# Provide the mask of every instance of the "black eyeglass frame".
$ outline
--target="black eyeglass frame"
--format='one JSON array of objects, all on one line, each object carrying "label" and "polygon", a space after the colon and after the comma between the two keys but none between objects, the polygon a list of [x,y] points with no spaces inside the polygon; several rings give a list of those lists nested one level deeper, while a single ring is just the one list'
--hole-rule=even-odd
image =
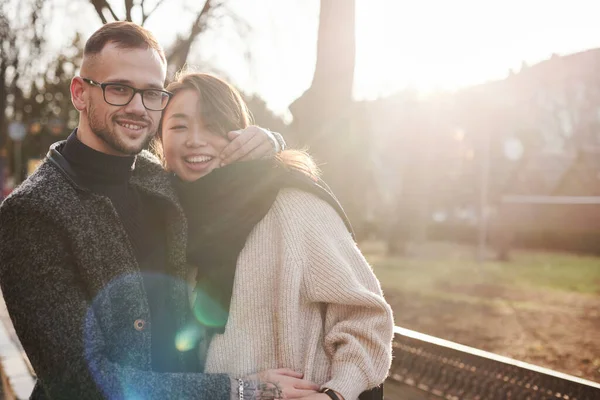
[{"label": "black eyeglass frame", "polygon": [[[167,106],[173,95],[173,93],[165,90],[159,89],[139,89],[126,84],[121,83],[117,82],[109,82],[101,83],[88,78],[80,77],[83,81],[93,86],[96,86],[101,88],[103,92],[103,97],[105,102],[110,105],[117,106],[124,106],[129,104],[133,99],[137,93],[140,93],[143,105],[147,109],[151,111],[163,111]],[[108,86],[120,86],[128,88],[132,90],[132,94],[130,98],[126,103],[122,104],[116,104],[109,102],[106,98],[106,93],[105,88]],[[168,98],[166,102],[164,107],[159,109],[150,108],[145,104],[144,95],[145,92],[151,92],[149,91],[160,92],[166,94]]]}]

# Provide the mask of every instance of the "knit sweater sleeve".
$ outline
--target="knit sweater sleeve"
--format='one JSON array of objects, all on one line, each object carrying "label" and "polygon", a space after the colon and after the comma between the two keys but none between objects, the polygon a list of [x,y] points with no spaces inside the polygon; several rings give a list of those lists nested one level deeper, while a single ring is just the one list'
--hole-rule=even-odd
[{"label": "knit sweater sleeve", "polygon": [[[16,331],[37,375],[38,380],[49,399],[117,399],[132,398],[157,399],[230,399],[230,379],[225,375],[211,375],[187,373],[157,373],[114,363],[107,352],[106,339],[93,315],[91,306],[79,282],[67,241],[52,222],[50,214],[38,212],[36,208],[29,205],[27,199],[13,197],[6,200],[0,209],[0,281],[4,298]],[[93,337],[93,341],[85,340],[86,336]],[[89,335],[90,329],[94,330],[93,335]]]},{"label": "knit sweater sleeve", "polygon": [[336,211],[326,202],[311,194],[294,190],[285,190],[289,228],[297,234],[299,256],[306,257],[306,290],[311,301],[325,304],[325,321],[324,348],[331,361],[331,379],[322,385],[342,394],[346,400],[356,399],[361,392],[381,384],[385,379],[390,368],[392,356],[393,320],[392,310],[385,300],[379,282]]}]

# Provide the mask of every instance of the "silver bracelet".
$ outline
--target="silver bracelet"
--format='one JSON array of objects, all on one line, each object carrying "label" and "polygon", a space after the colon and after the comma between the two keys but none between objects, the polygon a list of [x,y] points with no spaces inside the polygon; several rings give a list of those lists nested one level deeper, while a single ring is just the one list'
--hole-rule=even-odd
[{"label": "silver bracelet", "polygon": [[286,150],[286,144],[285,140],[281,134],[277,132],[273,131],[271,131],[271,132],[275,138],[278,143],[279,149],[279,151],[283,151]]},{"label": "silver bracelet", "polygon": [[269,139],[270,139],[272,146],[273,144],[275,154],[276,154],[280,153],[282,149],[279,141],[276,136],[272,131],[268,130],[267,129]]},{"label": "silver bracelet", "polygon": [[238,390],[239,400],[244,400],[244,383],[242,379],[238,378]]}]

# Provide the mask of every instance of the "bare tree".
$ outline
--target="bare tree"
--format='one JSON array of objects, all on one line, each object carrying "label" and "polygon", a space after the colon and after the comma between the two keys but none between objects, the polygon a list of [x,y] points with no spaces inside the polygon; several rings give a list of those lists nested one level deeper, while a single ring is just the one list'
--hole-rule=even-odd
[{"label": "bare tree", "polygon": [[[193,45],[198,37],[204,32],[213,24],[221,20],[225,17],[232,19],[240,32],[244,32],[249,29],[248,24],[236,16],[231,9],[227,8],[228,0],[206,0],[200,10],[185,10],[196,15],[190,27],[183,33],[178,36],[174,44],[167,49],[166,53],[170,73],[175,72],[185,65]],[[150,17],[160,8],[166,6],[164,0],[158,0],[151,4],[146,0],[141,0],[137,3],[132,0],[90,0],[90,2],[93,6],[102,23],[106,23],[110,20],[115,21],[124,20],[144,25]],[[123,1],[125,12],[123,17],[119,17],[115,11],[116,4]],[[139,20],[134,20],[134,15],[140,15]]]},{"label": "bare tree", "polygon": [[40,0],[22,1],[0,0],[0,147],[5,146],[8,118],[7,112],[9,105],[9,96],[14,97],[19,80],[29,69],[32,61],[38,56],[42,47],[44,26],[41,17],[44,1]]},{"label": "bare tree", "polygon": [[[314,75],[311,87],[289,106],[294,118],[295,129],[300,137],[299,141],[302,145],[325,146],[323,136],[331,137],[329,132],[324,132],[323,127],[331,122],[332,116],[338,116],[348,113],[352,114],[352,93],[355,65],[355,0],[320,0],[320,8],[317,45],[317,56]],[[336,138],[331,141],[337,145],[338,139]],[[330,149],[323,149],[327,156]]]},{"label": "bare tree", "polygon": [[[366,186],[372,182],[369,178],[370,171],[364,168],[365,155],[369,153],[370,141],[363,127],[366,123],[362,106],[352,100],[352,93],[355,65],[355,0],[321,0],[316,51],[317,56],[313,80],[310,87],[289,106],[294,118],[292,129],[293,134],[292,143],[297,146],[308,147],[315,158],[322,166],[323,175],[341,201],[360,236],[363,224],[364,208],[369,190]],[[349,181],[348,176],[354,177]]]}]

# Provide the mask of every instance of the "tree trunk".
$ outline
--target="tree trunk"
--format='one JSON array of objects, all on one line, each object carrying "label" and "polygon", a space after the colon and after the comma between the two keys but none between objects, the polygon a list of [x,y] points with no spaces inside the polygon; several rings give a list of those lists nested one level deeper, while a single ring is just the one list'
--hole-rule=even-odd
[{"label": "tree trunk", "polygon": [[5,60],[1,58],[0,63],[0,86],[2,94],[0,97],[0,148],[3,148],[5,146],[7,138],[7,121],[6,114],[7,102],[7,98],[8,88],[6,84],[6,74],[7,66]]},{"label": "tree trunk", "polygon": [[294,146],[307,147],[321,167],[324,177],[341,201],[354,225],[357,234],[361,234],[362,225],[368,225],[368,221],[364,218],[366,199],[369,189],[369,171],[365,163],[368,153],[368,138],[365,134],[362,116],[365,110],[351,100],[355,65],[355,0],[321,0],[317,48],[317,58],[314,76],[310,88],[290,106],[294,119],[291,129],[293,134],[289,141]]},{"label": "tree trunk", "polygon": [[134,4],[133,0],[125,0],[125,6],[126,16],[126,20],[130,22],[133,22],[132,15],[132,9],[134,5]]},{"label": "tree trunk", "polygon": [[319,21],[316,65],[311,87],[299,98],[291,104],[290,109],[294,117],[294,129],[302,138],[298,138],[302,144],[309,144],[320,129],[334,116],[338,116],[347,109],[352,101],[352,91],[355,63],[355,0],[321,0]]}]

